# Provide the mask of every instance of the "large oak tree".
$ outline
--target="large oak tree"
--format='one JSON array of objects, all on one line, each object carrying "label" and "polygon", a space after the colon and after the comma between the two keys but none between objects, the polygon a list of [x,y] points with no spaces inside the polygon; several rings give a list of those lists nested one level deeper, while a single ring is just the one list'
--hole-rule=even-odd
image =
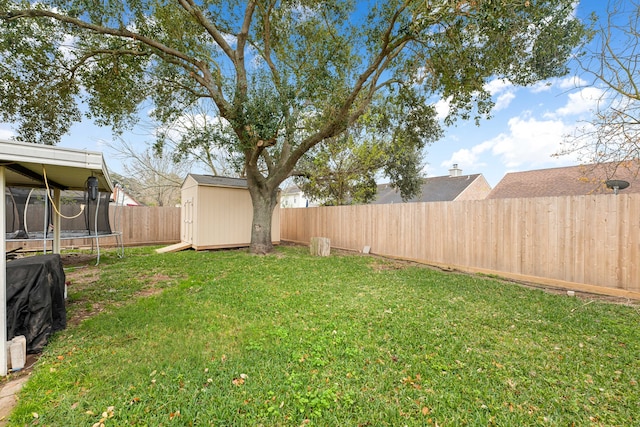
[{"label": "large oak tree", "polygon": [[253,203],[252,252],[263,253],[271,251],[271,219],[279,184],[294,173],[297,162],[312,148],[341,134],[377,102],[404,102],[399,94],[410,90],[428,99],[439,98],[450,100],[451,116],[464,119],[488,116],[492,103],[484,83],[497,76],[524,85],[567,73],[565,62],[584,33],[583,25],[574,18],[573,0],[386,0],[374,1],[260,0],[256,1],[222,0],[56,0],[30,1],[0,0],[0,119],[18,122],[20,139],[54,144],[84,113],[98,123],[121,131],[132,125],[145,106],[160,123],[171,123],[192,109],[209,103],[232,129],[232,136],[215,142],[240,155]]}]

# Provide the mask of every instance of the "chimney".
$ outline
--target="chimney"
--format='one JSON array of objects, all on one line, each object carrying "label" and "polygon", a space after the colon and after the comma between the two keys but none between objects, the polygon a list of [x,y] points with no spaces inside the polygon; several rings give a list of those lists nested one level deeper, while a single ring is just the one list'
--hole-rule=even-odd
[{"label": "chimney", "polygon": [[458,164],[453,164],[453,166],[449,171],[451,177],[456,177],[461,176],[462,172],[462,170],[458,168]]}]

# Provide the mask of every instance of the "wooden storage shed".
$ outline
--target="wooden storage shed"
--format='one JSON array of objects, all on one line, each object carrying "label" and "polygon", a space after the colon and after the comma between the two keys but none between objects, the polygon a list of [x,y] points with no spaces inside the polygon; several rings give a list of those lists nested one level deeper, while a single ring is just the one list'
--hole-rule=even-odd
[{"label": "wooden storage shed", "polygon": [[[197,250],[250,246],[253,215],[252,203],[245,179],[222,177],[206,175],[189,174],[182,185],[181,194],[182,205],[181,214],[181,239],[184,246],[189,246]],[[278,202],[273,213],[272,226],[272,244],[280,244],[280,210]]]}]

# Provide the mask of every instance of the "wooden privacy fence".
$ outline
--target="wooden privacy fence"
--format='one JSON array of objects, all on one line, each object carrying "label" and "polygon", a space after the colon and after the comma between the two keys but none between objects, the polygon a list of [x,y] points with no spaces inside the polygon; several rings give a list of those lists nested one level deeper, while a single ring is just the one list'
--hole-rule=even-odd
[{"label": "wooden privacy fence", "polygon": [[[116,220],[114,207],[110,207],[110,220],[112,231],[122,231],[123,242],[125,246],[156,245],[175,243],[180,241],[180,207],[159,207],[125,206],[120,208],[120,217],[121,227]],[[41,250],[43,246],[43,240],[30,240],[15,242],[7,242],[7,250],[21,247],[27,250]],[[93,239],[72,239],[61,241],[62,248],[90,247]],[[100,247],[117,246],[115,237],[100,238]],[[53,246],[50,240],[47,244],[48,251]]]},{"label": "wooden privacy fence", "polygon": [[330,237],[332,247],[358,251],[369,245],[372,253],[467,271],[499,275],[504,277],[573,289],[636,298],[640,298],[640,194],[607,195],[444,202],[282,209],[281,240],[308,244],[312,236]]}]

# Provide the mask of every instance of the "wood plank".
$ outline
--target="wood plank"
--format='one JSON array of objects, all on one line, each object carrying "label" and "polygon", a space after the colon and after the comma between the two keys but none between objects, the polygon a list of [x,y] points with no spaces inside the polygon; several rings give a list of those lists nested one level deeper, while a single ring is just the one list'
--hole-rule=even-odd
[{"label": "wood plank", "polygon": [[161,248],[156,249],[156,253],[163,253],[176,252],[188,249],[192,247],[191,243],[185,242],[182,242]]}]

